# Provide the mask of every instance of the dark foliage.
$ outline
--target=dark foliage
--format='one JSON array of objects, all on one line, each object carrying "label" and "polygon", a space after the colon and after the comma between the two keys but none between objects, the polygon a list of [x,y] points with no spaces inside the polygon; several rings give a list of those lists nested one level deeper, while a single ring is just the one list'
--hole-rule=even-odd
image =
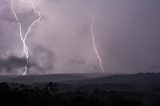
[{"label": "dark foliage", "polygon": [[[14,88],[9,86],[9,84],[5,83],[0,83],[0,104],[2,104],[4,106],[6,105],[11,106],[37,106],[35,105],[44,106],[122,106],[143,106],[143,95],[140,94],[142,93],[128,92],[108,91],[102,91],[94,90],[91,92],[84,92],[80,91],[70,92],[59,92],[57,88],[58,88],[57,85],[51,82],[46,84],[45,85],[45,86],[40,88],[38,87],[32,87],[21,84],[16,84],[20,86],[16,88]],[[158,103],[154,105],[157,106],[158,106]],[[137,100],[137,96],[139,97]]]}]

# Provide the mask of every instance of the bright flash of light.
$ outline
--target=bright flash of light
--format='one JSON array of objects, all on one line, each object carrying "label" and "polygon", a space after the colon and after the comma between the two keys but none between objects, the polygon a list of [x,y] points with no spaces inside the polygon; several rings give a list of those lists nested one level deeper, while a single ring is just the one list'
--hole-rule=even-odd
[{"label": "bright flash of light", "polygon": [[41,18],[41,13],[38,11],[37,10],[33,2],[34,1],[28,0],[20,0],[21,2],[25,2],[29,3],[32,7],[34,11],[34,13],[38,14],[38,18],[31,23],[26,32],[23,36],[22,31],[22,26],[20,21],[13,7],[14,0],[11,0],[11,10],[15,18],[18,23],[19,29],[19,35],[23,45],[23,51],[25,55],[25,57],[27,61],[26,66],[25,64],[25,69],[22,75],[27,75],[28,68],[29,62],[29,52],[27,44],[26,46],[26,41],[27,37],[30,32],[32,28],[36,23],[40,22]]},{"label": "bright flash of light", "polygon": [[102,60],[97,49],[95,41],[94,28],[94,24],[95,20],[91,13],[89,12],[91,19],[90,27],[90,31],[92,38],[93,48],[99,61],[100,67],[103,72],[104,72],[104,68],[102,64]]}]

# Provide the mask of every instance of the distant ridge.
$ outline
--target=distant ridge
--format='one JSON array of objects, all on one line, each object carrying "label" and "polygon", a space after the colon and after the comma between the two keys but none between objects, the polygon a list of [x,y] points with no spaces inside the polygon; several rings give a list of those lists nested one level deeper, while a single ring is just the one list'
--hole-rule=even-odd
[{"label": "distant ridge", "polygon": [[[73,81],[80,80],[94,78],[104,76],[103,74],[93,73],[80,74],[78,73],[73,73],[69,74],[57,74],[41,75],[30,75],[24,76],[20,75],[6,76],[0,76],[0,82],[4,82],[19,83],[36,83],[51,82],[59,82],[66,81],[75,80]],[[106,74],[105,76],[107,76]]]},{"label": "distant ridge", "polygon": [[54,82],[70,84],[105,84],[150,84],[157,84],[157,82],[160,82],[160,73],[146,73],[128,74],[123,74],[111,75],[103,74],[91,73],[88,73],[84,74],[62,74],[44,75],[38,75],[20,76],[0,76],[0,82],[4,82],[19,83],[39,83]]},{"label": "distant ridge", "polygon": [[96,78],[87,79],[76,81],[71,81],[67,83],[82,84],[156,84],[160,82],[160,73],[138,73],[136,74],[124,74],[114,75],[106,77],[102,77]]}]

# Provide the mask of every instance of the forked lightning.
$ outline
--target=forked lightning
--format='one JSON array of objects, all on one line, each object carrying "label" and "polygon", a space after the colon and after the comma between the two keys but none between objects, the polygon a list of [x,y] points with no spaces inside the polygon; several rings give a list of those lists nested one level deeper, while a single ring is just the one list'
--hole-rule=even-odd
[{"label": "forked lightning", "polygon": [[19,29],[19,35],[23,45],[23,51],[25,55],[25,57],[27,61],[26,66],[25,64],[25,69],[22,75],[27,75],[28,68],[29,62],[29,53],[28,46],[26,44],[27,37],[30,32],[32,28],[36,23],[40,22],[41,18],[41,13],[38,11],[37,11],[35,6],[33,2],[34,1],[28,0],[20,0],[21,2],[25,2],[31,5],[34,11],[34,13],[38,14],[38,18],[31,23],[26,32],[23,36],[22,31],[22,25],[19,18],[18,17],[14,9],[13,5],[15,0],[11,0],[11,10],[15,18],[18,23]]}]

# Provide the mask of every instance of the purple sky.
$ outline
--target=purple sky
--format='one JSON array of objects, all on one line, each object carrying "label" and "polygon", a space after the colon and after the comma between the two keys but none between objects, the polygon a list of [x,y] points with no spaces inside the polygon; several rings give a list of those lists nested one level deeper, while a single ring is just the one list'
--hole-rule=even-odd
[{"label": "purple sky", "polygon": [[[102,72],[99,66],[99,63],[96,56],[92,46],[92,40],[90,30],[91,18],[89,12],[91,13],[95,20],[94,25],[94,32],[96,40],[97,48],[102,59],[104,68],[106,73],[125,73],[148,72],[159,72],[160,68],[160,5],[160,0],[32,0],[36,3],[37,9],[42,13],[42,18],[41,22],[35,25],[31,31],[29,35],[27,40],[27,44],[29,48],[30,60],[31,61],[41,67],[43,71],[38,71],[40,70],[31,66],[29,74],[41,74],[64,73],[75,73]],[[23,50],[21,42],[18,33],[18,29],[17,22],[14,17],[10,9],[10,0],[0,0],[0,60],[0,64],[9,57],[13,55],[19,57],[23,56]],[[28,26],[37,15],[33,13],[31,6],[24,4],[20,4],[19,0],[15,0],[14,6],[18,15],[20,18],[23,25],[23,29],[24,33],[28,27]],[[23,69],[23,65],[21,68],[15,68],[11,71],[6,71],[8,70],[0,67],[0,75],[9,74],[21,74]]]}]

